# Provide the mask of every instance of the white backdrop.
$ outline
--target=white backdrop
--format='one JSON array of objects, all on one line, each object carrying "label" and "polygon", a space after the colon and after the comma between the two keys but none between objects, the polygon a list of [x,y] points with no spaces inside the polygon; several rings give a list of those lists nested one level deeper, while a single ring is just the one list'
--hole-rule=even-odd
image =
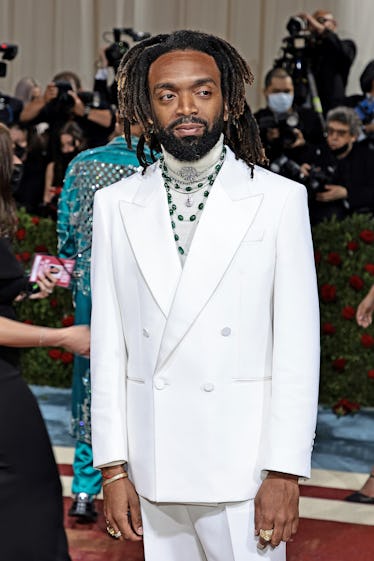
[{"label": "white backdrop", "polygon": [[348,93],[356,93],[360,91],[358,78],[363,68],[374,56],[374,35],[372,31],[374,16],[374,0],[327,0],[323,2],[312,0],[98,0],[0,0],[0,42],[5,41],[16,43],[19,47],[19,53],[14,60],[8,63],[6,78],[0,78],[0,91],[12,95],[16,83],[22,76],[33,76],[44,87],[56,72],[67,69],[75,71],[82,79],[85,89],[91,89],[98,50],[103,44],[102,33],[116,27],[131,27],[154,34],[184,28],[197,29],[218,34],[233,43],[248,61],[255,75],[255,83],[247,95],[254,111],[263,103],[261,90],[263,77],[277,56],[283,38],[287,33],[285,27],[289,17],[303,11],[312,12],[319,8],[330,9],[338,20],[340,37],[354,39],[358,48],[358,53],[349,80]]}]

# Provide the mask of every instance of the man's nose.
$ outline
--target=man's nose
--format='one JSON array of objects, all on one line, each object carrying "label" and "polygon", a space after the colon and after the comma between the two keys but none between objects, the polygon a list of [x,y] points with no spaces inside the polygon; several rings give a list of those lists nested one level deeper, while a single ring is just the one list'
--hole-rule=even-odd
[{"label": "man's nose", "polygon": [[182,93],[179,97],[177,111],[179,115],[187,115],[197,114],[198,110],[196,105],[194,96],[187,92],[186,93]]}]

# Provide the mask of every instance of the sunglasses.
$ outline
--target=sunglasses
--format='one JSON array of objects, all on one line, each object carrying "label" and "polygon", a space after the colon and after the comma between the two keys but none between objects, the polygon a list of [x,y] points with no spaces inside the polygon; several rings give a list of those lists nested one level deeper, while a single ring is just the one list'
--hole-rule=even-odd
[{"label": "sunglasses", "polygon": [[349,130],[342,129],[338,129],[328,126],[327,129],[327,134],[330,135],[336,134],[339,137],[343,137],[349,134]]}]

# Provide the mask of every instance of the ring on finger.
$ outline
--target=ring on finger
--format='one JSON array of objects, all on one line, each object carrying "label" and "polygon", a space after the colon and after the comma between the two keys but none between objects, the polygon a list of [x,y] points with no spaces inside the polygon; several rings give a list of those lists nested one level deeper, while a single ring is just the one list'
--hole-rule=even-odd
[{"label": "ring on finger", "polygon": [[263,540],[268,542],[271,541],[274,530],[272,529],[265,530],[261,529],[260,528],[259,534],[260,536]]},{"label": "ring on finger", "polygon": [[107,524],[106,529],[108,534],[112,537],[116,539],[120,538],[122,534],[121,533],[120,531],[115,532],[117,531],[109,524]]}]

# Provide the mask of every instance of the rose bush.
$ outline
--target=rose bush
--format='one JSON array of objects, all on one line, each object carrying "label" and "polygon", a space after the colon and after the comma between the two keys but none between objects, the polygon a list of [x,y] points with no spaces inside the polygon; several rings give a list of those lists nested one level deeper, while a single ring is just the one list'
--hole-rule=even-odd
[{"label": "rose bush", "polygon": [[[71,387],[73,355],[61,349],[36,348],[23,349],[21,357],[22,374],[29,383],[63,387]],[[43,252],[56,255],[57,249],[56,224],[52,220],[29,215],[21,209],[18,213],[19,220],[14,247],[16,255],[27,273],[30,271],[33,255],[37,252]],[[16,304],[17,315],[20,320],[29,323],[57,327],[71,325],[74,321],[71,292],[66,289],[56,287],[52,295],[48,298],[40,300],[24,300]]]},{"label": "rose bush", "polygon": [[[374,406],[374,326],[364,329],[358,326],[355,319],[357,306],[367,293],[374,281],[374,221],[367,215],[355,215],[340,222],[334,220],[317,225],[313,229],[314,252],[317,257],[316,266],[320,297],[321,329],[321,364],[320,403],[332,406],[337,414],[344,414],[357,411],[360,406]],[[353,403],[352,409],[346,404]]]}]

